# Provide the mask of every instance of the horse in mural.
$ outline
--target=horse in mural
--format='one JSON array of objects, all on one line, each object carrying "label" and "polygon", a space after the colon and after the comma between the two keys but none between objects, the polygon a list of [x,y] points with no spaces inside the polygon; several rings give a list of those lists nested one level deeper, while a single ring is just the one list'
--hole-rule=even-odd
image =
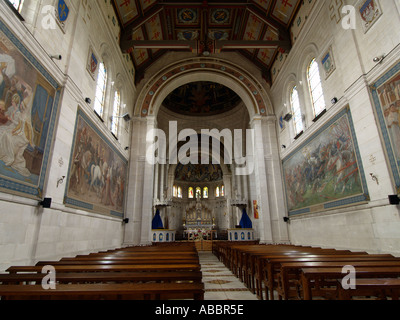
[{"label": "horse in mural", "polygon": [[345,193],[346,187],[350,190],[352,190],[352,185],[356,182],[358,170],[358,165],[353,152],[347,150],[339,151],[337,156],[334,160],[331,166],[334,171],[335,183],[334,192],[338,192]]},{"label": "horse in mural", "polygon": [[94,190],[99,198],[101,196],[101,192],[105,184],[105,179],[106,171],[108,168],[108,164],[105,162],[102,166],[93,164],[91,166],[91,171],[90,184],[89,191]]}]

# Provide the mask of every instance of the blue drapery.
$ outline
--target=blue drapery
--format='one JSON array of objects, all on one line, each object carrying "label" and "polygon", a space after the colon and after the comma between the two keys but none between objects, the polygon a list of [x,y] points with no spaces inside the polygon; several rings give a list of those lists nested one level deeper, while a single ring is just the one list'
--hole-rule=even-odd
[{"label": "blue drapery", "polygon": [[163,229],[163,224],[161,219],[159,210],[157,208],[157,210],[152,222],[152,229],[155,230],[159,229]]},{"label": "blue drapery", "polygon": [[245,208],[244,210],[243,208],[243,213],[242,218],[240,222],[240,224],[241,228],[248,229],[252,229],[252,222],[248,215]]}]

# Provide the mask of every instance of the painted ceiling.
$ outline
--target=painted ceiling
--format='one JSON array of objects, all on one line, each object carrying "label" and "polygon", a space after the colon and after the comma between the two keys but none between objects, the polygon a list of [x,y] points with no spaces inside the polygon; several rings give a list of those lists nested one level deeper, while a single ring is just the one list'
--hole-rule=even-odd
[{"label": "painted ceiling", "polygon": [[224,113],[233,109],[241,102],[241,98],[231,90],[223,85],[211,82],[193,82],[182,86],[173,91],[164,101],[163,104],[169,110],[182,115],[213,116]]},{"label": "painted ceiling", "polygon": [[270,69],[276,55],[280,52],[288,52],[291,47],[290,33],[289,29],[302,0],[246,0],[227,1],[221,0],[212,1],[128,0],[113,0],[122,27],[121,36],[121,49],[125,52],[130,53],[136,69],[136,81],[139,81],[148,67],[163,54],[171,50],[190,51],[197,55],[217,54],[223,51],[238,51],[261,70],[266,78],[269,78]]}]

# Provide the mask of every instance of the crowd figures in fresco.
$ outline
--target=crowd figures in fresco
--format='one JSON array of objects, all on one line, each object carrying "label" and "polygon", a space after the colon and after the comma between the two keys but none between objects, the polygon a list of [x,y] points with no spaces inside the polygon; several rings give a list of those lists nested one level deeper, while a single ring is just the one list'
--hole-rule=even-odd
[{"label": "crowd figures in fresco", "polygon": [[30,85],[21,77],[16,74],[16,68],[14,59],[10,56],[5,54],[0,54],[0,160],[4,162],[5,166],[10,167],[24,177],[29,177],[31,174],[26,165],[26,161],[24,157],[24,152],[28,146],[35,147],[33,142],[34,136],[31,117],[33,100],[33,91]]},{"label": "crowd figures in fresco", "polygon": [[346,115],[326,130],[316,139],[311,143],[305,147],[292,158],[284,164],[288,202],[290,211],[323,203],[362,193],[362,187],[359,175],[359,169]]},{"label": "crowd figures in fresco", "polygon": [[120,209],[123,207],[126,170],[126,166],[116,157],[114,152],[85,124],[80,124],[77,134],[74,153],[72,167],[70,174],[69,192],[74,192],[75,196],[85,201],[115,209]]},{"label": "crowd figures in fresco", "polygon": [[386,83],[380,88],[378,90],[379,97],[383,111],[385,120],[392,146],[394,154],[396,158],[398,164],[400,164],[400,73],[392,79]]}]

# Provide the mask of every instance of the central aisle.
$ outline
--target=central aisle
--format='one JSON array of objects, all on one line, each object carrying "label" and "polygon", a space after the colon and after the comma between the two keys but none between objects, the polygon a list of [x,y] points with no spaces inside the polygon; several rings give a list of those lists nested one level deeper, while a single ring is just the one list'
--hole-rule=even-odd
[{"label": "central aisle", "polygon": [[203,281],[205,285],[205,300],[258,300],[257,296],[251,293],[239,279],[233,275],[231,271],[222,264],[212,252],[206,251],[199,251],[199,255],[202,273],[203,273]]}]

